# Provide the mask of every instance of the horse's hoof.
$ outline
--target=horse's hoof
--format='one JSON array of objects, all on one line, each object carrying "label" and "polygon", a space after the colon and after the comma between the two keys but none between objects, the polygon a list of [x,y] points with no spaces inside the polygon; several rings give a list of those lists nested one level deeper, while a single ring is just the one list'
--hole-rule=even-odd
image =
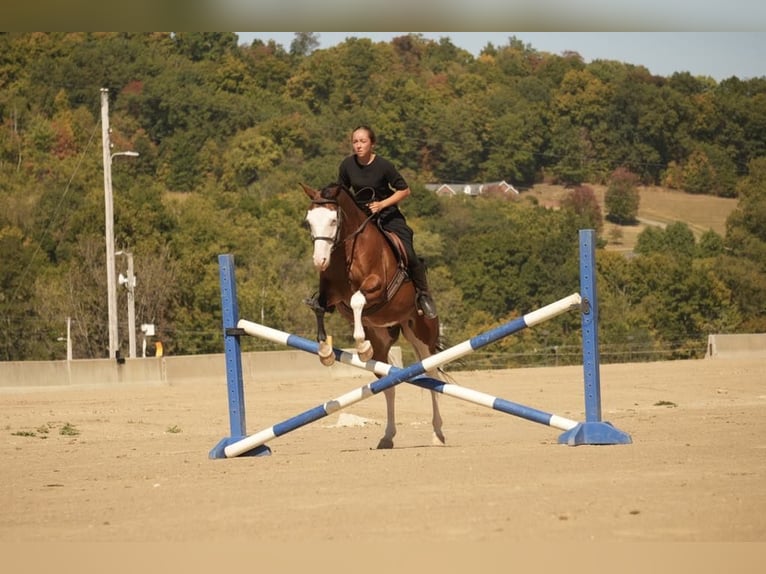
[{"label": "horse's hoof", "polygon": [[335,356],[331,344],[325,342],[321,342],[318,349],[317,354],[320,359],[321,364],[325,366],[332,366],[335,361]]},{"label": "horse's hoof", "polygon": [[377,445],[377,449],[393,449],[394,444],[392,439],[386,437],[382,437]]},{"label": "horse's hoof", "polygon": [[366,340],[363,343],[357,346],[357,352],[358,356],[361,361],[365,362],[371,359],[374,351],[370,342]]},{"label": "horse's hoof", "polygon": [[435,446],[444,446],[446,442],[446,440],[445,436],[441,433],[434,433],[432,439],[432,444]]}]

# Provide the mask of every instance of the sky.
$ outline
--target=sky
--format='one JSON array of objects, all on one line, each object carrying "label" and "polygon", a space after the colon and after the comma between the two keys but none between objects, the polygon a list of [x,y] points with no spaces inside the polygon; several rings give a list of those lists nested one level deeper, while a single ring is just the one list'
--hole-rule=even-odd
[{"label": "sky", "polygon": [[[489,42],[498,47],[507,45],[509,37],[514,36],[537,51],[560,54],[566,51],[578,52],[587,64],[596,59],[613,60],[646,67],[652,74],[667,77],[676,72],[688,72],[695,76],[708,76],[719,81],[735,76],[742,80],[766,76],[766,32],[420,32],[424,37],[435,40],[448,36],[453,44],[470,52],[476,57]],[[342,42],[348,37],[369,38],[374,41],[389,41],[393,38],[411,32],[317,32],[321,48],[327,48]],[[257,38],[267,42],[271,39],[288,50],[296,32],[238,32],[240,44],[248,44]]]}]

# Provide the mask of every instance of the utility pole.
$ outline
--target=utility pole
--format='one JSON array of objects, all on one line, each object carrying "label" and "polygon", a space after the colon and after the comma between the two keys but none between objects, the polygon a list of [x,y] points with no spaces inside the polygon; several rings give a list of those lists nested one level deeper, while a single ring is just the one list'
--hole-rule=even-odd
[{"label": "utility pole", "polygon": [[73,358],[72,348],[71,331],[71,317],[67,317],[67,333],[66,337],[67,341],[67,362],[71,362]]},{"label": "utility pole", "polygon": [[[101,113],[105,203],[105,230],[108,310],[109,344],[109,358],[119,359],[119,349],[115,260],[114,235],[113,196],[111,170],[113,157],[120,156],[138,157],[139,153],[134,151],[128,151],[111,153],[109,118],[108,89],[101,88]],[[134,351],[131,356],[136,356]]]},{"label": "utility pole", "polygon": [[108,89],[101,88],[101,113],[105,203],[105,230],[108,312],[109,350],[109,358],[118,358],[118,334],[117,299],[115,273],[115,268],[113,200],[111,170],[111,144],[110,139],[109,116]]},{"label": "utility pole", "polygon": [[127,292],[128,316],[129,344],[129,358],[136,358],[136,331],[135,308],[135,303],[134,292],[136,284],[136,280],[134,272],[133,256],[131,252],[123,251],[119,251],[115,255],[126,255],[128,265],[127,276],[124,276],[120,273],[118,280],[121,285],[125,285]]}]

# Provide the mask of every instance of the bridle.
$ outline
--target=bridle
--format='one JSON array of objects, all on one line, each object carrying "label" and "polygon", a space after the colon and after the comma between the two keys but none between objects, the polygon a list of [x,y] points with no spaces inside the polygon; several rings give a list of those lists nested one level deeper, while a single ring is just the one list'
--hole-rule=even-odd
[{"label": "bridle", "polygon": [[[311,201],[312,206],[318,206],[335,205],[338,218],[336,230],[334,237],[324,236],[317,236],[311,235],[312,242],[320,241],[328,241],[331,245],[331,251],[333,251],[338,247],[342,224],[343,212],[337,199],[319,197]],[[370,214],[355,231],[345,238],[344,242],[352,240],[355,242],[356,238],[365,228],[370,221],[379,214]],[[344,191],[348,192],[347,188],[342,188],[342,192]],[[351,251],[353,255],[353,246]]]},{"label": "bridle", "polygon": [[331,245],[331,252],[337,247],[341,229],[342,211],[336,199],[319,198],[312,200],[311,205],[318,206],[332,205],[336,206],[336,211],[338,215],[338,218],[335,235],[333,237],[327,236],[314,236],[312,231],[311,239],[314,243],[317,241],[328,241]]}]

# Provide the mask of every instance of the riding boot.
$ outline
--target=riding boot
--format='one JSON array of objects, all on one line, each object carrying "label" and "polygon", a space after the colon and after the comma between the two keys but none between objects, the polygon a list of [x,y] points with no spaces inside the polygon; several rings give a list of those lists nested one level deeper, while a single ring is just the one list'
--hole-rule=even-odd
[{"label": "riding boot", "polygon": [[430,294],[428,285],[425,265],[421,259],[417,258],[411,263],[409,271],[416,290],[416,300],[420,312],[428,318],[432,319],[437,317],[437,312],[435,304]]}]

